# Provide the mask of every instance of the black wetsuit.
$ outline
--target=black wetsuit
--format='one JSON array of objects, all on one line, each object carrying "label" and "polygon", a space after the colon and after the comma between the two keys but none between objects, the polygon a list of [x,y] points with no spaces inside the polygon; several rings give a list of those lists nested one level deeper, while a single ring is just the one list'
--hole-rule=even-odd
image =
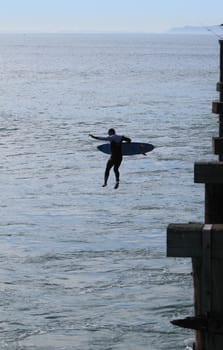
[{"label": "black wetsuit", "polygon": [[120,174],[119,173],[119,168],[121,164],[123,156],[122,155],[122,141],[131,142],[131,139],[127,137],[119,135],[113,134],[113,135],[106,137],[95,137],[100,140],[109,141],[110,143],[111,155],[107,163],[104,176],[105,180],[105,184],[107,184],[107,182],[111,168],[114,167],[114,171],[116,179],[116,183],[119,183]]},{"label": "black wetsuit", "polygon": [[122,141],[130,142],[131,141],[130,139],[125,137],[126,136],[122,136],[110,140],[111,157],[110,158],[107,163],[106,169],[105,172],[105,178],[106,180],[109,176],[110,169],[114,166],[114,171],[117,184],[119,181],[120,176],[119,172],[119,168],[121,164],[123,158],[122,151]]}]

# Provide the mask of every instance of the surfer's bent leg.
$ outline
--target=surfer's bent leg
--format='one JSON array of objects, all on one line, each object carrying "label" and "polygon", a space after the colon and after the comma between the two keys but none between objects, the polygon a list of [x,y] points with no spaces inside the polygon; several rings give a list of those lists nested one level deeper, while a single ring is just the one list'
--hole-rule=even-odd
[{"label": "surfer's bent leg", "polygon": [[110,171],[114,164],[113,160],[114,159],[110,158],[107,163],[104,176],[104,182],[103,187],[107,186],[107,182],[108,180]]}]

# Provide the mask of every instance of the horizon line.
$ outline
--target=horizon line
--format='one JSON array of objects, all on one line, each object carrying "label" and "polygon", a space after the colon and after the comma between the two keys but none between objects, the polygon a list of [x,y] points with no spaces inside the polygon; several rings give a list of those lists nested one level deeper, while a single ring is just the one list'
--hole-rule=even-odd
[{"label": "horizon line", "polygon": [[181,33],[187,33],[191,30],[196,33],[196,30],[203,29],[209,31],[206,29],[213,29],[213,27],[217,27],[215,25],[205,26],[182,25],[184,26],[179,26],[171,27],[165,30],[156,31],[142,30],[87,30],[64,30],[60,29],[56,30],[49,30],[33,29],[35,30],[27,29],[0,29],[0,34],[176,34],[178,30]]}]

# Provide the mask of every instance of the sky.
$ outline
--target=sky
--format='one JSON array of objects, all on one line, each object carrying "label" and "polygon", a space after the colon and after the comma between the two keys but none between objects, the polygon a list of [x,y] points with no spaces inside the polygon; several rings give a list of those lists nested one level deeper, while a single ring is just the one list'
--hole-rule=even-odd
[{"label": "sky", "polygon": [[188,25],[197,26],[209,26],[223,23],[223,0],[0,0],[0,32],[106,32],[165,32],[174,27],[179,27]]}]

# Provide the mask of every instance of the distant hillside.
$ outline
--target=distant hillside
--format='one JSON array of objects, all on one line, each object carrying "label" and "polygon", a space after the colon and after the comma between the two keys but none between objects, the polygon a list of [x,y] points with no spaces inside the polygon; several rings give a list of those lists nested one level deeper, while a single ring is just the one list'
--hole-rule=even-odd
[{"label": "distant hillside", "polygon": [[192,26],[176,27],[169,30],[169,33],[176,34],[206,34],[215,33],[222,36],[223,38],[223,26],[219,25],[217,26],[206,26],[208,27],[202,26]]}]

